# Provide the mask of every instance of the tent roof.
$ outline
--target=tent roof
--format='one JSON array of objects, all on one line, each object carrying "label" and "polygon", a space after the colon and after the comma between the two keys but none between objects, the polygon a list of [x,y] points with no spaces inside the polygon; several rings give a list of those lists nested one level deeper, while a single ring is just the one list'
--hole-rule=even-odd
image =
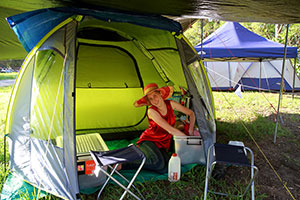
[{"label": "tent roof", "polygon": [[133,0],[128,3],[128,1],[116,0],[44,0],[2,0],[0,3],[0,28],[1,32],[0,37],[0,60],[11,59],[24,59],[27,53],[23,48],[5,20],[7,17],[22,13],[39,9],[58,7],[76,7],[97,9],[100,7],[121,10],[130,13],[135,13],[151,15],[163,15],[172,16],[172,18],[184,23],[183,29],[190,24],[188,19],[210,18],[228,21],[240,21],[274,23],[300,23],[300,1],[296,0],[289,0],[285,1],[277,0],[265,0],[261,1],[253,0],[244,1],[236,0],[165,0],[164,1],[158,0],[147,1]]},{"label": "tent roof", "polygon": [[[269,40],[252,32],[244,27],[240,24],[236,22],[227,22],[206,38],[203,42],[203,57],[212,59],[217,58],[283,58],[284,54],[284,45]],[[293,58],[297,57],[297,47],[287,47],[287,58]],[[201,53],[201,44],[199,44],[195,46],[196,51]]]},{"label": "tent roof", "polygon": [[127,11],[131,13],[168,15],[195,18],[212,18],[227,21],[238,21],[276,23],[300,23],[300,2],[297,0],[287,0],[283,2],[282,0],[263,0],[259,1],[255,0],[249,0],[245,1],[237,0],[163,0],[165,1],[157,0],[147,1],[133,0],[129,1],[117,0],[39,0],[2,0],[0,3],[0,11],[7,9],[14,9],[17,7],[20,12],[26,12],[44,8],[63,7],[76,7],[97,9],[97,7],[102,7]]},{"label": "tent roof", "polygon": [[78,15],[91,16],[104,21],[115,22],[121,22],[134,24],[157,29],[166,30],[172,32],[178,32],[182,30],[180,23],[164,17],[157,15],[150,15],[152,16],[143,15],[131,14],[123,12],[116,12],[108,9],[104,10],[95,10],[80,8],[56,8],[42,9],[24,13],[7,18],[7,20],[14,31],[18,37],[21,43],[29,53],[35,45],[50,31],[61,22],[74,15]]}]

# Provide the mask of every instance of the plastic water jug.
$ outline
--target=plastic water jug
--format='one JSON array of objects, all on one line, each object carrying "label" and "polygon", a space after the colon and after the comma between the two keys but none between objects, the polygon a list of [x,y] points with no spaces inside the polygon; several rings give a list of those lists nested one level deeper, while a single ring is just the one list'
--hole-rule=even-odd
[{"label": "plastic water jug", "polygon": [[173,153],[172,156],[169,161],[168,170],[168,178],[170,182],[175,182],[179,180],[181,175],[181,162],[179,156],[175,153]]}]

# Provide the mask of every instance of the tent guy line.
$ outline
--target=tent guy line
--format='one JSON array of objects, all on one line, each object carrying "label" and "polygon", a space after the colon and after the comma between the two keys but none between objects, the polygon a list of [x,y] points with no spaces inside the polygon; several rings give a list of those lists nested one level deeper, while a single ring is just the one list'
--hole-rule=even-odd
[{"label": "tent guy line", "polygon": [[[260,89],[261,91],[276,92],[278,91],[275,90],[260,88],[258,86],[256,87],[250,86],[242,83],[236,82],[219,73],[214,71],[215,70],[209,69],[211,68],[206,68],[206,70],[214,73],[215,74],[216,74],[221,77],[224,78],[224,79],[232,82],[238,86],[247,87],[254,89]],[[215,82],[215,86],[216,84],[218,87],[218,83],[216,82]],[[210,73],[209,76],[212,76]],[[215,81],[215,79],[214,80],[213,78],[211,79]]]},{"label": "tent guy line", "polygon": [[[255,139],[243,121],[241,121],[241,123],[252,140],[258,149],[260,153],[261,153],[268,164],[274,173],[281,183],[293,200],[296,200],[294,196],[293,195],[290,190],[284,182],[274,167],[271,163],[267,156],[265,154],[262,149],[256,141]],[[222,94],[223,96],[234,112],[235,115],[239,117],[238,113],[235,109],[234,107],[226,97],[226,96],[223,92]]]}]

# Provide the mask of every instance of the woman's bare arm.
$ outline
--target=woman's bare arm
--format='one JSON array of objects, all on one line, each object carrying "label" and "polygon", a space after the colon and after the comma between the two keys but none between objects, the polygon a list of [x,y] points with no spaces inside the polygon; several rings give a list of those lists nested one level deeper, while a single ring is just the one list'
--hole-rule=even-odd
[{"label": "woman's bare arm", "polygon": [[178,103],[174,101],[170,101],[171,103],[172,108],[189,116],[190,123],[189,130],[189,135],[193,135],[194,128],[195,122],[195,116],[194,112],[190,109],[185,107]]},{"label": "woman's bare arm", "polygon": [[175,136],[187,136],[184,133],[177,129],[171,126],[166,120],[162,118],[160,114],[156,111],[152,109],[148,109],[148,117],[150,118],[161,127],[171,134]]}]

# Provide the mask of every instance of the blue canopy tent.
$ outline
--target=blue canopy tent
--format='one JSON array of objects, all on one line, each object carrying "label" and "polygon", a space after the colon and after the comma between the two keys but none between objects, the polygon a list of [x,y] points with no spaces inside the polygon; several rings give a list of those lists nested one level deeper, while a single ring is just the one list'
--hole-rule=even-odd
[{"label": "blue canopy tent", "polygon": [[[235,89],[238,85],[242,85],[244,90],[279,90],[280,88],[282,61],[284,54],[284,45],[271,41],[252,32],[236,22],[227,22],[203,41],[202,54],[211,84],[213,90],[230,90]],[[292,64],[291,65],[290,59],[286,64],[284,75],[284,89],[289,91],[296,90],[300,90],[300,80],[295,74]],[[296,47],[287,47],[286,59],[296,58],[298,53]],[[201,44],[199,44],[194,47],[200,56],[201,53]]]}]

